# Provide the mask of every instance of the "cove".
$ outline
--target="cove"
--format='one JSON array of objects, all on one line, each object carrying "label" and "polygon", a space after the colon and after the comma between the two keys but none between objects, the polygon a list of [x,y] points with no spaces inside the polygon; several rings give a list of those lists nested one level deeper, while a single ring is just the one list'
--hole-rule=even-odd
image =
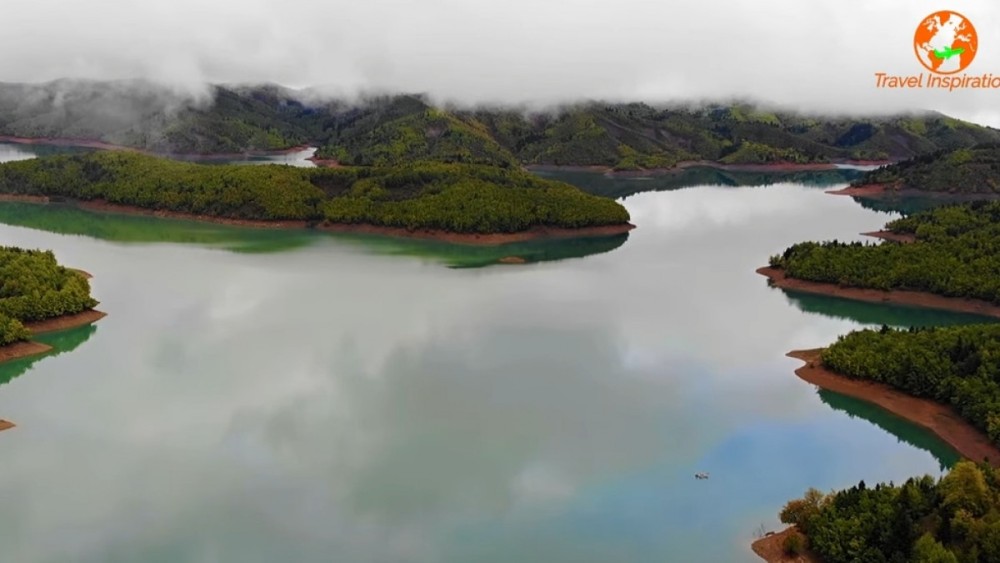
[{"label": "cove", "polygon": [[613,249],[580,257],[523,264],[457,269],[440,254],[384,249],[385,240],[227,229],[143,218],[77,214],[59,206],[0,205],[0,233],[8,245],[51,248],[59,259],[93,272],[93,292],[109,316],[93,327],[46,336],[59,353],[0,366],[0,412],[19,426],[0,435],[4,467],[0,487],[0,539],[9,558],[20,562],[229,561],[356,561],[751,562],[750,540],[760,526],[776,530],[779,507],[812,485],[823,490],[939,472],[956,460],[949,448],[902,420],[817,390],[796,377],[788,350],[822,346],[858,326],[970,322],[976,319],[879,304],[854,308],[820,297],[797,299],[769,286],[754,270],[768,256],[799,240],[855,240],[884,223],[885,215],[823,192],[828,184],[775,182],[765,186],[702,186],[631,193],[625,202],[639,228]]}]

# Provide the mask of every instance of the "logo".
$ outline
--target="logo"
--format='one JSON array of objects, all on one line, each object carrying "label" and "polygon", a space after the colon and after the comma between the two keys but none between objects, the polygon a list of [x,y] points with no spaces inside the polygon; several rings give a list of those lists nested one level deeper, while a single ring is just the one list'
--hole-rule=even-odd
[{"label": "logo", "polygon": [[948,91],[978,89],[1000,89],[1000,74],[985,73],[973,75],[965,72],[974,60],[979,49],[977,32],[971,21],[963,15],[951,10],[941,10],[928,15],[917,26],[913,40],[913,50],[920,64],[928,71],[917,74],[896,74],[889,72],[875,72],[876,89],[922,89],[927,88]]},{"label": "logo", "polygon": [[914,37],[914,49],[918,59],[925,68],[936,74],[953,74],[964,71],[974,60],[978,46],[978,38],[974,25],[964,16],[951,10],[942,10],[929,15],[918,25]]}]

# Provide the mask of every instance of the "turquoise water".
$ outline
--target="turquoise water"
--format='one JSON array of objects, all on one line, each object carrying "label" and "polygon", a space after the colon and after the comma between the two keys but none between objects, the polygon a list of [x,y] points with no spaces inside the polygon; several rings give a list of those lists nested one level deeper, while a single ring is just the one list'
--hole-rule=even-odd
[{"label": "turquoise water", "polygon": [[751,562],[749,544],[759,526],[776,530],[779,507],[809,487],[828,489],[940,472],[956,460],[953,452],[925,432],[866,404],[817,390],[796,377],[788,350],[821,346],[859,325],[966,322],[979,319],[883,305],[863,306],[822,298],[804,298],[773,289],[753,270],[786,246],[802,239],[853,239],[880,226],[887,216],[825,193],[826,185],[777,182],[766,187],[704,186],[632,194],[624,201],[638,227],[624,242],[585,257],[561,259],[555,242],[550,260],[527,265],[449,268],[466,249],[385,252],[386,239],[204,227],[193,240],[178,235],[197,228],[184,222],[118,223],[132,220],[51,206],[0,206],[0,231],[6,244],[53,249],[61,262],[90,271],[95,295],[109,316],[93,327],[45,337],[63,353],[0,365],[0,415],[19,424],[0,436],[0,541],[7,559],[21,563],[202,562],[509,562]]}]

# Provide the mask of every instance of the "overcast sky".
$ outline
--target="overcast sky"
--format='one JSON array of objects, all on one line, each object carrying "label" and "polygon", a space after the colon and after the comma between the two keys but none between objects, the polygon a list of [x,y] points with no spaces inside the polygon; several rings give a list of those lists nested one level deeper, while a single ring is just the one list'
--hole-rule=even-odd
[{"label": "overcast sky", "polygon": [[359,0],[4,0],[0,41],[0,81],[44,81],[62,77],[95,78],[143,78],[188,85],[206,82],[274,82],[295,87],[322,85],[346,94],[362,89],[419,91],[457,102],[554,102],[590,98],[622,98],[658,101],[741,97],[814,111],[882,112],[899,109],[931,109],[1000,127],[1000,90],[953,92],[876,90],[873,73],[915,74],[924,70],[913,55],[912,40],[916,26],[929,12],[956,7],[976,25],[981,45],[969,73],[1000,72],[1000,4],[993,0],[967,0],[949,5],[927,0],[727,0]]}]

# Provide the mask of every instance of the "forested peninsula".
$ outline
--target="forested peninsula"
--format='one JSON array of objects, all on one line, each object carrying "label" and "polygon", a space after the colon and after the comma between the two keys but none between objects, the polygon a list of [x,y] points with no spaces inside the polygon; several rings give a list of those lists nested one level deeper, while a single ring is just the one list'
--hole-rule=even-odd
[{"label": "forested peninsula", "polygon": [[833,241],[799,243],[770,258],[769,267],[758,270],[780,287],[871,301],[885,301],[1000,316],[1000,202],[979,202],[945,206],[892,221],[886,224],[883,236],[911,242],[877,244]]},{"label": "forested peninsula", "polygon": [[13,247],[0,247],[0,361],[41,353],[50,349],[46,345],[30,341],[32,334],[69,328],[93,322],[105,315],[93,309],[99,303],[91,296],[89,281],[85,273],[59,265],[51,251],[29,250]]},{"label": "forested peninsula", "polygon": [[755,543],[755,550],[771,561],[779,560],[776,555],[804,554],[827,563],[863,561],[881,562],[1000,561],[1000,474],[992,467],[1000,462],[1000,325],[990,324],[927,328],[859,330],[840,337],[837,342],[819,352],[790,353],[808,363],[796,373],[815,385],[867,400],[931,430],[971,461],[959,463],[940,482],[928,477],[908,480],[903,486],[879,485],[870,490],[862,483],[851,489],[825,495],[811,489],[803,499],[790,501],[780,513],[781,521],[794,527],[781,535],[764,538]]},{"label": "forested peninsula", "polygon": [[0,165],[0,194],[24,201],[62,199],[81,201],[94,208],[156,213],[263,226],[311,227],[439,238],[461,242],[499,243],[539,236],[570,236],[620,234],[632,228],[627,210],[615,201],[587,194],[568,184],[544,179],[518,169],[479,165],[420,162],[388,167],[301,168],[280,166],[201,165],[126,152],[97,152],[88,154],[45,157]]},{"label": "forested peninsula", "polygon": [[910,192],[956,196],[973,196],[979,198],[1000,197],[1000,143],[993,142],[949,150],[938,150],[868,172],[848,187],[832,193],[848,195],[871,196],[902,194]]},{"label": "forested peninsula", "polygon": [[400,94],[341,99],[313,89],[294,90],[274,85],[248,86],[208,86],[197,92],[181,92],[143,81],[106,82],[63,80],[42,84],[0,84],[0,137],[88,141],[164,154],[223,154],[280,150],[307,145],[320,147],[316,159],[352,166],[390,166],[420,161],[516,167],[526,165],[593,166],[626,171],[668,169],[689,161],[722,165],[812,165],[835,162],[900,160],[938,150],[951,150],[1000,141],[1000,131],[932,113],[858,118],[822,117],[770,110],[745,103],[707,104],[684,106],[626,102],[591,101],[539,109],[520,107],[460,107],[436,105],[422,95]]}]

